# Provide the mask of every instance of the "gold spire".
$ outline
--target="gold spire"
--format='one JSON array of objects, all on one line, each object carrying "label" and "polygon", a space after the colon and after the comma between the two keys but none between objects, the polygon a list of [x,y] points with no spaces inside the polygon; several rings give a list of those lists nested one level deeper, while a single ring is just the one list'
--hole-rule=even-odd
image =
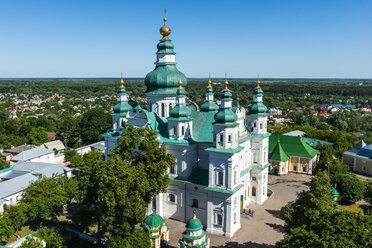
[{"label": "gold spire", "polygon": [[225,87],[224,91],[229,91],[228,87],[227,74],[225,71],[225,81],[224,85],[225,83]]},{"label": "gold spire", "polygon": [[260,88],[259,74],[258,73],[257,83],[257,87],[255,88]]},{"label": "gold spire", "polygon": [[179,74],[179,78],[178,85],[179,85],[178,90],[182,90],[183,88],[182,87],[181,74]]},{"label": "gold spire", "polygon": [[160,28],[160,32],[163,37],[161,40],[166,40],[170,34],[171,33],[171,29],[167,26],[166,21],[167,23],[166,13],[166,9],[164,9],[164,19],[163,17],[164,25]]},{"label": "gold spire", "polygon": [[210,78],[210,74],[209,72],[209,77],[208,84],[207,88],[212,88],[212,84],[211,86],[212,83]]},{"label": "gold spire", "polygon": [[121,71],[121,84],[120,88],[124,88],[124,82],[123,78],[123,74]]}]

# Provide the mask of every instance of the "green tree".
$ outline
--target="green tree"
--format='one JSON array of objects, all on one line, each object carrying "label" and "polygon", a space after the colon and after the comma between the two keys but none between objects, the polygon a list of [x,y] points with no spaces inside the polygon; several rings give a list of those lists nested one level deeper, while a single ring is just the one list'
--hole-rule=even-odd
[{"label": "green tree", "polygon": [[6,216],[1,216],[0,214],[0,240],[3,240],[9,237],[14,234],[15,231],[12,225],[12,223],[10,219]]},{"label": "green tree", "polygon": [[39,229],[36,235],[35,236],[44,241],[45,243],[46,241],[46,248],[60,248],[64,247],[64,241],[63,237],[60,232],[53,227],[49,228],[48,227],[44,227],[40,229]]},{"label": "green tree", "polygon": [[35,145],[37,146],[47,142],[50,141],[46,132],[45,128],[41,127],[34,127],[36,128],[32,128],[30,132],[29,132],[27,136],[30,142]]},{"label": "green tree", "polygon": [[333,201],[330,196],[329,179],[324,172],[314,177],[311,182],[310,191],[305,191],[300,193],[296,201],[288,204],[282,208],[282,215],[285,221],[285,227],[286,233],[283,240],[277,242],[276,247],[287,248],[306,248],[319,247],[323,248],[334,247],[369,247],[372,243],[372,238],[370,234],[372,230],[372,220],[371,216],[365,215],[358,213],[346,211],[337,211]]},{"label": "green tree", "polygon": [[44,179],[33,182],[30,186],[25,189],[21,202],[27,207],[29,219],[38,223],[42,224],[43,221],[51,218],[55,220],[57,216],[62,213],[63,205],[71,200],[68,190],[70,188],[69,183],[70,185],[72,179],[68,179],[61,176],[53,176],[49,178],[44,177]]},{"label": "green tree", "polygon": [[22,245],[17,248],[43,248],[43,245],[41,241],[32,237],[31,238],[27,238],[22,244]]},{"label": "green tree", "polygon": [[6,162],[3,158],[0,157],[0,170],[2,170],[10,167],[10,163]]},{"label": "green tree", "polygon": [[101,134],[105,133],[111,129],[112,122],[110,114],[106,112],[103,108],[95,108],[89,110],[85,113],[84,113],[79,125],[80,132],[81,138],[84,144],[89,144],[97,142],[102,140]]},{"label": "green tree", "polygon": [[[167,154],[164,147],[160,147],[156,137],[156,132],[145,128],[138,128],[128,125],[123,131],[123,135],[119,140],[117,148],[111,150],[109,160],[103,161],[102,153],[95,152],[83,156],[83,162],[72,163],[80,169],[79,178],[79,187],[82,195],[81,200],[82,204],[87,207],[94,206],[93,219],[98,222],[98,236],[101,237],[107,230],[111,237],[123,238],[133,233],[136,225],[142,221],[145,217],[147,205],[151,202],[152,198],[160,193],[166,191],[169,181],[167,173],[167,169],[175,164],[175,160],[173,155]],[[80,222],[90,223],[86,219]]]},{"label": "green tree", "polygon": [[342,200],[349,203],[353,203],[362,199],[363,199],[364,187],[363,183],[360,179],[359,180],[355,174],[347,173],[349,174],[336,174],[333,178],[333,183],[337,185],[337,188],[341,191],[342,195]]},{"label": "green tree", "polygon": [[124,237],[115,237],[111,238],[110,245],[111,248],[149,248],[151,247],[151,243],[148,235],[144,230],[139,228],[135,228],[132,233],[128,234]]},{"label": "green tree", "polygon": [[4,216],[5,216],[10,219],[13,226],[14,227],[15,227],[17,234],[19,230],[28,220],[27,213],[27,209],[24,204],[20,204],[16,206],[7,206],[5,209]]},{"label": "green tree", "polygon": [[288,203],[287,205],[282,208],[281,213],[282,216],[285,221],[285,230],[289,231],[294,228],[304,225],[310,225],[319,218],[323,215],[327,213],[336,211],[336,207],[334,203],[330,194],[330,178],[323,173],[319,173],[312,178],[310,185],[310,190],[300,192],[296,201]]}]

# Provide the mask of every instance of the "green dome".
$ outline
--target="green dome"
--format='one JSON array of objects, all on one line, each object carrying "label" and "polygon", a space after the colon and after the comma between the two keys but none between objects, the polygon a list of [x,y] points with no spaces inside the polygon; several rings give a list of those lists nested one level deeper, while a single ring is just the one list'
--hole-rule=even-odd
[{"label": "green dome", "polygon": [[157,54],[175,54],[174,49],[173,51],[174,47],[174,46],[170,39],[159,42],[157,46],[158,50]]},{"label": "green dome", "polygon": [[258,103],[253,103],[248,109],[249,115],[266,114],[267,112],[267,107],[261,102],[256,102]]},{"label": "green dome", "polygon": [[178,86],[179,76],[182,81],[185,88],[187,84],[187,79],[185,75],[176,68],[176,65],[158,65],[154,70],[146,75],[145,80],[145,84],[147,88],[147,93],[156,94],[174,94],[175,96]]},{"label": "green dome", "polygon": [[145,224],[146,226],[151,228],[154,227],[158,227],[158,226],[163,224],[164,222],[163,218],[155,213],[153,213],[147,217],[144,222],[144,226]]},{"label": "green dome", "polygon": [[193,217],[194,218],[192,218],[187,222],[186,229],[190,231],[197,231],[202,229],[203,227],[203,226],[200,220],[197,218],[196,217],[195,212]]},{"label": "green dome", "polygon": [[235,114],[238,108],[239,110],[240,105],[238,100],[236,104],[233,108],[232,106],[232,110]]},{"label": "green dome", "polygon": [[254,94],[260,96],[264,95],[263,94],[263,92],[261,88],[260,87],[256,87],[254,90]]},{"label": "green dome", "polygon": [[232,100],[232,93],[228,90],[224,90],[221,95],[221,98],[225,100]]},{"label": "green dome", "polygon": [[[183,103],[184,104],[177,104],[170,112],[170,118],[173,119],[181,119],[185,120],[186,119],[190,119],[191,115],[191,111],[189,107],[185,106],[187,105]],[[177,92],[177,97],[180,98],[184,98],[184,90],[182,89],[178,89]]]},{"label": "green dome", "polygon": [[237,116],[230,108],[226,109],[221,109],[214,117],[217,124],[236,124]]},{"label": "green dome", "polygon": [[201,106],[201,110],[202,112],[217,111],[219,110],[219,106],[213,101],[208,101],[204,102]]}]

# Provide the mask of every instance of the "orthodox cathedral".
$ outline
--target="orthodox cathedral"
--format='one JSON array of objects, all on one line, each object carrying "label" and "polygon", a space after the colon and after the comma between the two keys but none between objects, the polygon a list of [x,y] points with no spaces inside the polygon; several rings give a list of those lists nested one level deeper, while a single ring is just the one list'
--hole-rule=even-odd
[{"label": "orthodox cathedral", "polygon": [[[166,147],[167,152],[173,154],[176,159],[176,167],[168,169],[171,180],[167,192],[159,194],[148,207],[148,215],[154,215],[184,221],[195,219],[196,214],[207,232],[230,237],[240,228],[240,213],[251,203],[263,204],[267,198],[268,170],[269,165],[268,157],[267,108],[262,102],[263,92],[258,81],[254,92],[253,101],[247,111],[237,103],[236,106],[232,106],[232,94],[225,79],[225,89],[220,93],[221,105],[217,105],[214,100],[214,93],[211,80],[206,84],[205,101],[200,107],[186,98],[185,86],[187,85],[187,77],[177,69],[173,42],[168,37],[171,32],[164,17],[164,24],[159,31],[163,37],[157,46],[155,69],[146,75],[145,79],[147,102],[147,109],[143,109],[138,105],[134,107],[130,102],[122,79],[118,94],[118,104],[114,106],[112,115],[113,119],[113,131],[103,134],[106,148],[105,156],[108,157],[110,149],[117,147],[117,141],[126,123],[139,127],[146,127],[159,132],[157,137],[162,147]],[[210,242],[206,239],[200,242]]]}]

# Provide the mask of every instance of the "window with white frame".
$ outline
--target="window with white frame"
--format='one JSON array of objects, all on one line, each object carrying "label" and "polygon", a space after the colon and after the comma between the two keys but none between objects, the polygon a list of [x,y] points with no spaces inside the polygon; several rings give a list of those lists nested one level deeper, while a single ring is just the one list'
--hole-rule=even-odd
[{"label": "window with white frame", "polygon": [[224,225],[223,224],[223,216],[222,212],[219,212],[219,211],[215,213],[215,225],[220,226]]},{"label": "window with white frame", "polygon": [[186,134],[185,133],[185,127],[183,125],[181,129],[182,131],[182,135]]},{"label": "window with white frame", "polygon": [[173,194],[169,194],[168,197],[168,202],[172,203],[176,203],[176,196]]}]

